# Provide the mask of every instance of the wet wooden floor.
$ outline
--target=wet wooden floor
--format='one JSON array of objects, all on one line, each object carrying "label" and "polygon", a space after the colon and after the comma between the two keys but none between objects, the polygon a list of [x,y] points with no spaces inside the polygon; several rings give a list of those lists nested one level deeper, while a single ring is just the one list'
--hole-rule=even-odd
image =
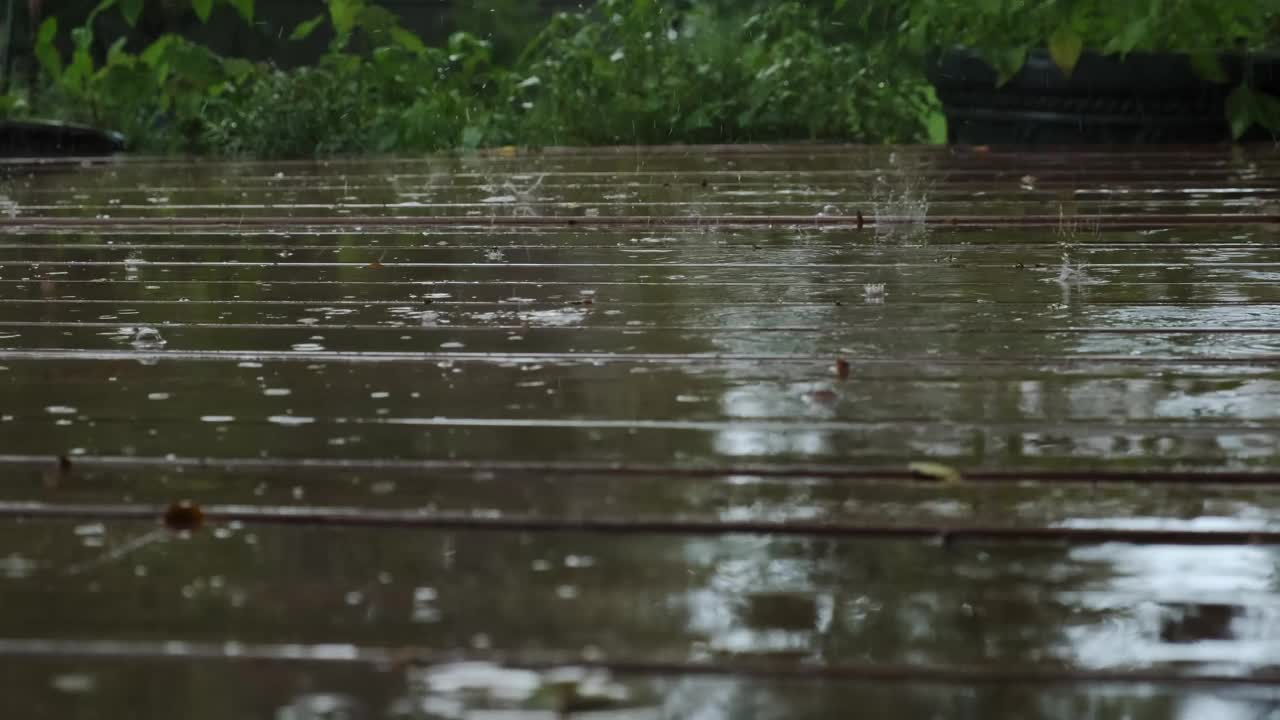
[{"label": "wet wooden floor", "polygon": [[855,707],[863,718],[1266,718],[1280,709],[1280,522],[1280,152],[1262,149],[1023,154],[976,149],[740,148],[616,149],[324,163],[104,162],[5,165],[0,209],[0,688],[8,716],[28,718],[730,718],[826,718]]}]

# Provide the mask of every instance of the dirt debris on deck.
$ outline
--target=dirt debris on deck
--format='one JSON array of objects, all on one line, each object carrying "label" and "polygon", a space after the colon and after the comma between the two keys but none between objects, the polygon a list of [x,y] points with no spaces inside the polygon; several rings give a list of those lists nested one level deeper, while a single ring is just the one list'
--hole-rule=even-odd
[{"label": "dirt debris on deck", "polygon": [[1265,149],[1023,154],[969,149],[745,148],[628,149],[408,160],[278,164],[145,161],[7,166],[0,243],[0,651],[5,706],[25,718],[245,718],[518,717],[827,718],[835,708],[860,707],[860,717],[1257,718],[1280,711],[1277,569],[1280,400],[1280,154]]}]

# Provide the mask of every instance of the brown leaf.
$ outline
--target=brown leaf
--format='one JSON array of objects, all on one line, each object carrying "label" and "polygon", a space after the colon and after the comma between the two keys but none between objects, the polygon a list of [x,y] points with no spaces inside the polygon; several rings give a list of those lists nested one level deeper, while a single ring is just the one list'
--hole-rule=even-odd
[{"label": "brown leaf", "polygon": [[836,375],[839,379],[844,380],[848,378],[850,374],[850,365],[848,361],[842,358],[836,359],[835,368]]},{"label": "brown leaf", "polygon": [[204,514],[199,505],[183,500],[171,504],[164,514],[163,518],[165,526],[172,530],[179,531],[197,531],[204,523]]}]

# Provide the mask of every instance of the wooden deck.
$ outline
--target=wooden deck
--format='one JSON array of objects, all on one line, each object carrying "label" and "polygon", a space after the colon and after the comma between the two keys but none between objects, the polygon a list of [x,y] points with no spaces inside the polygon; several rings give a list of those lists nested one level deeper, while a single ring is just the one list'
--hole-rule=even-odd
[{"label": "wooden deck", "polygon": [[0,691],[13,718],[671,718],[883,718],[1265,718],[1280,713],[1280,521],[1280,153],[1269,149],[1011,153],[986,149],[787,147],[613,149],[330,163],[112,162],[5,164],[0,210]]}]

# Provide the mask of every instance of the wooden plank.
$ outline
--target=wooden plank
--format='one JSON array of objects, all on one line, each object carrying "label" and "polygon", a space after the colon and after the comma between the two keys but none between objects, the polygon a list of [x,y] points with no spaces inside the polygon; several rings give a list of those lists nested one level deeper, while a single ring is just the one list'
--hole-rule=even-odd
[{"label": "wooden plank", "polygon": [[[951,149],[788,146],[577,150],[318,163],[192,163],[163,160],[17,165],[0,216],[0,592],[0,690],[30,716],[54,716],[84,700],[150,720],[193,706],[190,717],[291,717],[324,692],[380,717],[462,698],[420,691],[457,659],[504,662],[472,671],[536,688],[505,710],[546,718],[548,669],[583,662],[631,693],[603,717],[692,716],[710,709],[776,707],[778,717],[829,717],[832,707],[878,708],[897,717],[1038,715],[1048,702],[1134,716],[1266,714],[1275,665],[1274,486],[1280,479],[1280,263],[1275,225],[1280,155],[1274,149],[1015,153]],[[163,518],[176,501],[196,503],[204,524],[167,530]]]}]

